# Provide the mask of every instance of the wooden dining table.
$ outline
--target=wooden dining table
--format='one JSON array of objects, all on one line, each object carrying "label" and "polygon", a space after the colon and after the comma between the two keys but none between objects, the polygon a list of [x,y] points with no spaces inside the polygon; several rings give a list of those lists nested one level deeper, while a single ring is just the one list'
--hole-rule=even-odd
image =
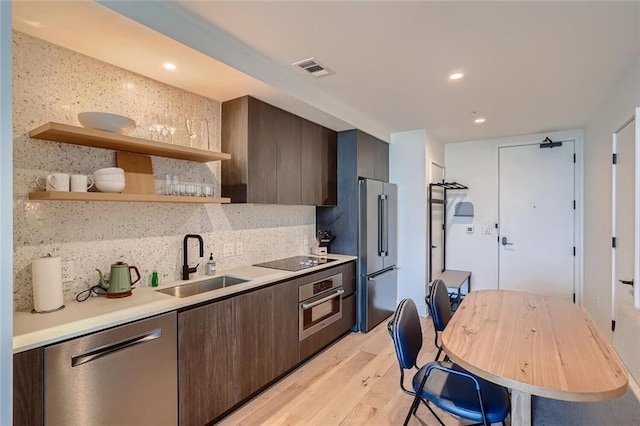
[{"label": "wooden dining table", "polygon": [[441,336],[443,348],[451,360],[478,376],[511,389],[511,425],[532,425],[532,395],[560,400],[590,402],[612,399],[624,395],[628,384],[627,370],[611,346],[603,336],[582,307],[563,299],[516,291],[496,290],[471,291],[464,299]]}]

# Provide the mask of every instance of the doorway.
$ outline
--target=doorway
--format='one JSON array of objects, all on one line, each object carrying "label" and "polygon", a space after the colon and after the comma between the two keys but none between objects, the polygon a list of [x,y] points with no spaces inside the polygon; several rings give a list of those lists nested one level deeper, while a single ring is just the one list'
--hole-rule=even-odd
[{"label": "doorway", "polygon": [[575,187],[575,141],[571,140],[551,145],[531,144],[499,147],[499,184],[498,289],[523,291],[558,297],[575,301],[576,294],[575,259],[576,250],[575,237],[576,206]]},{"label": "doorway", "polygon": [[[444,221],[445,208],[444,204],[435,204],[431,212],[431,221],[429,225],[431,228],[430,270],[428,276],[435,277],[443,271],[444,263],[443,255],[444,231],[443,227]],[[432,161],[430,164],[430,172],[429,181],[426,186],[428,189],[430,183],[440,183],[444,182],[444,167]],[[438,187],[434,186],[428,196],[433,196],[440,199],[444,199],[444,191],[443,187]]]},{"label": "doorway", "polygon": [[640,136],[638,130],[638,119],[640,109],[636,109],[636,115],[623,124],[613,135],[612,212],[612,280],[611,284],[612,330],[612,344],[635,379],[640,381],[640,341],[636,338],[640,332],[640,312],[634,304],[637,296],[639,279],[638,274],[639,263],[637,259],[640,240],[638,198],[640,173],[638,169],[639,159]]}]

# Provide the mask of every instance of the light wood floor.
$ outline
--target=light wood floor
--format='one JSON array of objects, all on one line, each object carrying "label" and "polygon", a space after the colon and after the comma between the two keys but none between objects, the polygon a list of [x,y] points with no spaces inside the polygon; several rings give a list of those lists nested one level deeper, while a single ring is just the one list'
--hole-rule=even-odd
[{"label": "light wood floor", "polygon": [[[223,420],[220,425],[396,425],[402,424],[413,399],[399,389],[399,368],[391,339],[386,328],[387,320],[378,326],[367,334],[356,333],[348,335],[259,395]],[[433,328],[430,320],[422,319],[424,339],[419,365],[434,359],[436,352],[433,342]],[[413,425],[439,424],[422,404],[409,424]],[[447,425],[467,424],[443,413],[441,417]],[[409,378],[405,382],[410,385]]]}]

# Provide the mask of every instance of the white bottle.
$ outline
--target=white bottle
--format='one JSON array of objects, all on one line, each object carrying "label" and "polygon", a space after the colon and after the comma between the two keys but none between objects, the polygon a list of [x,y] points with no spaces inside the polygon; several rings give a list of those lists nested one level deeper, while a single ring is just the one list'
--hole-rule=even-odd
[{"label": "white bottle", "polygon": [[212,254],[211,252],[210,257],[205,266],[205,274],[208,275],[215,275],[216,271],[216,264]]}]

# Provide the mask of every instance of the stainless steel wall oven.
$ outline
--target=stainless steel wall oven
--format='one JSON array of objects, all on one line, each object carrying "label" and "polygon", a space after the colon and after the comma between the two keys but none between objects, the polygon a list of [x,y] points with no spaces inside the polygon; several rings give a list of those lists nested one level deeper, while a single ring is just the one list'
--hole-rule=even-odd
[{"label": "stainless steel wall oven", "polygon": [[342,274],[337,274],[327,278],[300,286],[299,291],[299,340],[301,341],[306,338],[341,319],[342,317],[342,296],[344,293],[342,286]]}]

